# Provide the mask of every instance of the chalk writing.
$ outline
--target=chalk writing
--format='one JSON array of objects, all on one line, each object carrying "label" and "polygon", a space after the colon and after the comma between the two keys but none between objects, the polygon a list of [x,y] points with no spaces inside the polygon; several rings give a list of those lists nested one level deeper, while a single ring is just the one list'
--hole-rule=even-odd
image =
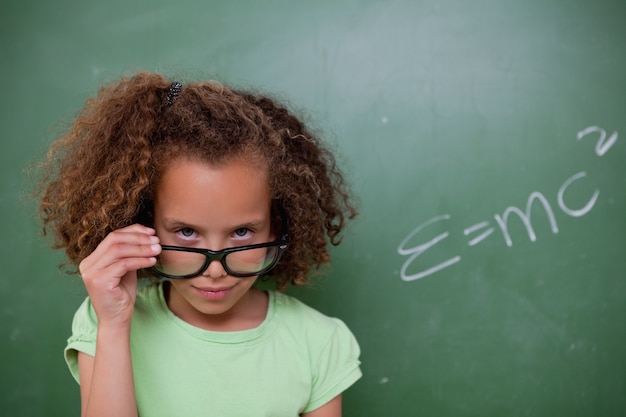
[{"label": "chalk writing", "polygon": [[[444,232],[425,242],[413,247],[407,247],[410,241],[428,227],[436,223],[450,220],[451,216],[447,214],[441,214],[430,219],[413,229],[402,241],[396,250],[398,254],[407,257],[400,271],[402,281],[414,281],[426,277],[461,261],[461,257],[457,255],[449,258],[435,265],[416,273],[409,274],[408,269],[415,261],[427,251],[443,240],[449,237],[450,232]],[[540,204],[547,216],[552,234],[557,234],[559,230],[553,209],[548,200],[542,193],[534,191],[528,197],[524,211],[514,206],[506,207],[502,214],[495,214],[493,218],[507,246],[512,248],[513,240],[509,231],[509,217],[514,214],[521,220],[531,242],[535,242],[537,238],[532,224],[531,211],[535,203]],[[558,206],[563,213],[571,217],[582,217],[591,211],[596,204],[600,191],[596,189],[588,200],[582,207],[576,208],[569,207],[565,202],[564,196],[568,189],[577,181],[587,176],[586,172],[581,171],[566,179],[557,192],[557,200]],[[616,143],[618,136],[617,131],[607,137],[606,130],[596,126],[590,126],[578,132],[576,136],[578,141],[592,134],[598,134],[595,152],[600,157],[606,154],[609,149]],[[482,221],[467,227],[463,230],[463,235],[471,238],[467,244],[471,248],[491,236],[497,229],[487,221]]]},{"label": "chalk writing", "polygon": [[450,218],[450,216],[446,214],[431,219],[414,229],[402,242],[398,248],[398,253],[401,255],[406,255],[410,257],[404,264],[401,270],[402,279],[406,281],[410,281],[422,278],[454,264],[461,260],[461,256],[456,256],[417,274],[409,276],[406,274],[406,270],[414,260],[424,252],[429,249],[440,241],[448,237],[450,233],[446,232],[441,234],[429,241],[413,248],[405,249],[404,247],[412,237],[418,234],[421,230],[430,225],[441,220],[446,220]]},{"label": "chalk writing", "polygon": [[607,135],[605,130],[596,126],[591,126],[582,130],[577,133],[577,138],[579,141],[586,136],[590,134],[595,132],[600,134],[597,144],[595,149],[598,156],[603,156],[615,143],[618,137],[618,133],[614,132],[607,141],[606,137]]}]

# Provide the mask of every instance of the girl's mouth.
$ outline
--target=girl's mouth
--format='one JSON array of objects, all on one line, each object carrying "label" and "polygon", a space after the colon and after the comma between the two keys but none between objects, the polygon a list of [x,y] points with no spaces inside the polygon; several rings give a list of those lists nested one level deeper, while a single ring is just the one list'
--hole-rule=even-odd
[{"label": "girl's mouth", "polygon": [[211,288],[205,288],[193,287],[202,297],[211,300],[217,300],[221,299],[225,297],[229,294],[233,287]]}]

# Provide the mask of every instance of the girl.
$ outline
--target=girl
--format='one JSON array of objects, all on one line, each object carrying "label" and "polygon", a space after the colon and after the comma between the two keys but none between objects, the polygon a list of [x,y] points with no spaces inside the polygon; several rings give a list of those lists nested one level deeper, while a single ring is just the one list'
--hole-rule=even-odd
[{"label": "girl", "polygon": [[[327,242],[337,245],[346,220],[356,214],[332,154],[295,117],[268,98],[231,90],[213,81],[182,86],[157,74],[141,73],[104,88],[82,108],[70,132],[52,145],[44,167],[40,209],[45,231],[54,233],[55,246],[63,249],[82,277],[88,296],[75,315],[64,358],[80,386],[82,416],[274,416],[340,417],[342,393],[360,377],[358,344],[342,321],[327,317],[279,291],[290,285],[307,284],[307,272],[329,262]],[[274,280],[276,290],[262,291],[254,286],[259,277]]]}]

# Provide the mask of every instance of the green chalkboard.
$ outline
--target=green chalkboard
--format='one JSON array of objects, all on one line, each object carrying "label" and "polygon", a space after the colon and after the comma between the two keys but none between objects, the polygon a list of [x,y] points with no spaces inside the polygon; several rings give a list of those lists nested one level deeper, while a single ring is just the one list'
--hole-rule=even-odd
[{"label": "green chalkboard", "polygon": [[63,362],[62,352],[74,310],[85,294],[79,279],[56,270],[63,254],[52,252],[38,236],[40,227],[29,204],[22,201],[29,185],[23,169],[43,154],[48,144],[100,84],[141,69],[163,72],[183,80],[211,77],[243,88],[250,86],[271,92],[298,109],[334,145],[360,199],[361,215],[334,254],[334,262],[311,288],[291,291],[315,307],[345,320],[361,342],[364,377],[345,394],[345,416],[626,416],[626,5],[623,0],[390,0],[144,1],[10,0],[0,3],[0,50],[2,151],[0,155],[0,220],[2,268],[0,307],[0,409],[9,416],[79,416],[79,392]]}]

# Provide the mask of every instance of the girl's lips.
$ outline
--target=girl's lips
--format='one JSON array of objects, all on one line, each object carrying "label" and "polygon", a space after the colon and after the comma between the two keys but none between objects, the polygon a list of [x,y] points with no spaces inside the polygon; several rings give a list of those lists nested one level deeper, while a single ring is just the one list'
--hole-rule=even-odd
[{"label": "girl's lips", "polygon": [[220,287],[216,288],[208,287],[198,287],[194,286],[197,290],[209,292],[218,292],[227,291],[231,289],[233,287]]},{"label": "girl's lips", "polygon": [[218,300],[227,296],[232,289],[232,287],[220,288],[207,288],[193,287],[201,296],[207,299],[214,300]]}]

